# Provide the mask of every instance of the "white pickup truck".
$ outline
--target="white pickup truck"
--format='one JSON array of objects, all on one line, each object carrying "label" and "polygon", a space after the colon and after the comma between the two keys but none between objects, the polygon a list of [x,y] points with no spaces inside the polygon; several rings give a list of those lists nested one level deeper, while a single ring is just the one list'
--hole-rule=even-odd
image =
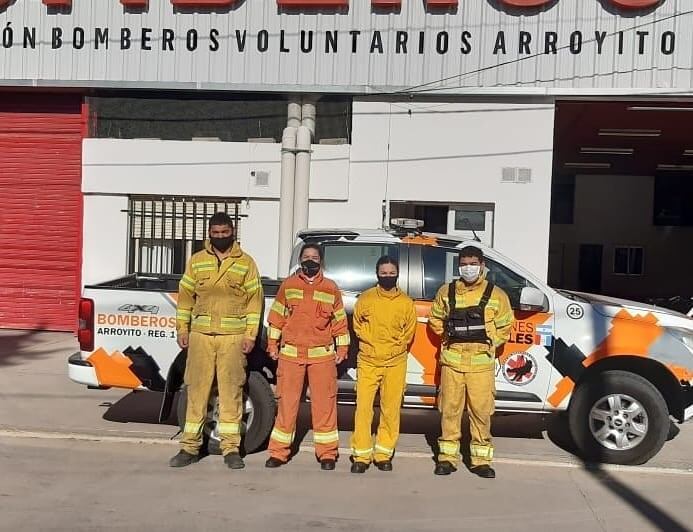
[{"label": "white pickup truck", "polygon": [[[299,234],[291,264],[296,265],[298,248],[307,241],[324,245],[327,275],[341,286],[348,312],[361,292],[375,283],[374,263],[383,253],[400,258],[400,285],[416,302],[419,323],[409,357],[404,407],[429,408],[433,414],[439,383],[438,363],[439,341],[427,327],[428,312],[437,288],[453,279],[460,247],[472,243],[484,249],[489,280],[507,292],[517,317],[510,340],[498,355],[496,371],[496,404],[498,412],[546,413],[567,410],[571,434],[586,459],[623,464],[645,463],[664,445],[673,419],[682,423],[693,416],[693,320],[685,315],[652,306],[595,295],[554,290],[493,249],[445,235],[391,230],[337,230],[308,230]],[[186,394],[183,381],[186,353],[178,348],[175,338],[175,313],[178,276],[133,275],[113,281],[85,287],[80,305],[79,352],[68,358],[69,377],[75,382],[98,388],[146,389],[165,392],[160,419],[168,418],[178,391],[178,418],[182,424]],[[260,449],[270,434],[276,409],[272,388],[275,366],[264,352],[265,340],[263,331],[250,359],[244,431],[244,448],[249,452]],[[339,402],[353,403],[357,341],[353,334],[350,358],[339,367]],[[211,397],[206,432],[211,452],[218,450],[216,427],[216,397]],[[278,286],[278,281],[263,281],[267,310]]]}]

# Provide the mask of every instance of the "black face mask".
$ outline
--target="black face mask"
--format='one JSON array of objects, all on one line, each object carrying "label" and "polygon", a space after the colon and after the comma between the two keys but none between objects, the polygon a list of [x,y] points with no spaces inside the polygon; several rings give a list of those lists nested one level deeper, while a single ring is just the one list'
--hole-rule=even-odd
[{"label": "black face mask", "polygon": [[386,290],[390,290],[394,288],[397,284],[398,278],[397,276],[378,276],[378,283],[382,288]]},{"label": "black face mask", "polygon": [[232,245],[234,241],[233,235],[226,237],[211,237],[210,240],[211,245],[217,250],[221,252],[227,251]]},{"label": "black face mask", "polygon": [[320,269],[320,264],[312,260],[306,260],[301,263],[301,267],[303,274],[310,278],[315,277],[319,273]]}]

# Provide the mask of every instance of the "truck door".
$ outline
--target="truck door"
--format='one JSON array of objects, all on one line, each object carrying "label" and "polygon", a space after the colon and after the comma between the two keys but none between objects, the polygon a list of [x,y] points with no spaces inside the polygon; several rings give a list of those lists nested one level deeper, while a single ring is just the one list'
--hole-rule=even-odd
[{"label": "truck door", "polygon": [[[351,335],[351,345],[348,359],[338,367],[338,374],[340,381],[355,381],[356,375],[356,366],[358,350],[358,340],[353,332],[352,323],[353,308],[359,294],[377,284],[376,263],[381,256],[387,255],[400,260],[400,286],[403,290],[407,290],[408,276],[408,259],[405,247],[397,242],[388,243],[376,242],[357,242],[334,241],[323,243],[324,252],[325,276],[335,281],[342,292],[344,303],[348,316]],[[347,383],[343,382],[340,385],[340,396],[348,388]]]},{"label": "truck door", "polygon": [[[520,309],[520,295],[524,287],[535,287],[531,282],[494,259],[486,257],[487,279],[507,292],[515,315],[515,322],[510,340],[499,354],[496,367],[497,402],[499,407],[511,410],[533,410],[541,408],[548,389],[550,376],[553,338],[553,315],[547,312],[525,312]],[[416,298],[420,321],[412,352],[422,369],[421,382],[427,386],[438,385],[438,355],[440,347],[439,339],[432,334],[427,326],[427,318],[432,301],[440,287],[458,277],[457,270],[459,252],[458,248],[430,245],[411,246],[410,257],[410,294]]]}]

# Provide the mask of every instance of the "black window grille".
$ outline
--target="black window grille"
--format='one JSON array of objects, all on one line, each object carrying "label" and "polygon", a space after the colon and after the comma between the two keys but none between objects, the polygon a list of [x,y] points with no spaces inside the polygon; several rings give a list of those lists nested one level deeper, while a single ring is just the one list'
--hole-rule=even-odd
[{"label": "black window grille", "polygon": [[130,196],[128,212],[129,224],[129,251],[128,255],[129,273],[158,274],[183,274],[187,260],[192,254],[202,249],[208,234],[208,220],[215,212],[226,212],[234,220],[236,239],[240,242],[241,237],[240,224],[240,200],[236,199],[208,197],[140,196]]}]

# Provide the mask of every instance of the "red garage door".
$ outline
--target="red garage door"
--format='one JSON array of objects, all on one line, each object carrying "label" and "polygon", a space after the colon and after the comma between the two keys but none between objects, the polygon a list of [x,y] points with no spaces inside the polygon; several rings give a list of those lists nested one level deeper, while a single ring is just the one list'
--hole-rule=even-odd
[{"label": "red garage door", "polygon": [[0,327],[70,331],[76,328],[76,300],[80,290],[82,201],[81,194],[81,146],[83,127],[80,96],[37,94],[19,96],[0,93]]}]

